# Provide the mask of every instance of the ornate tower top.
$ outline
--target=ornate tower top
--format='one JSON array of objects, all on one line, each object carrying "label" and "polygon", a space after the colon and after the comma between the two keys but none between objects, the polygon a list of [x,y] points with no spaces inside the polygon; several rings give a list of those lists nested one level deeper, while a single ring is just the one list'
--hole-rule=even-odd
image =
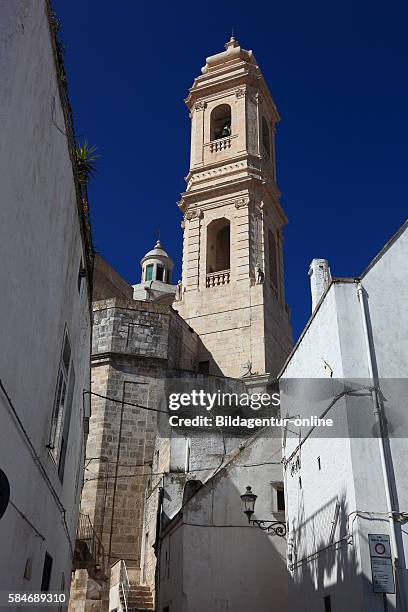
[{"label": "ornate tower top", "polygon": [[196,77],[185,101],[189,109],[192,122],[190,168],[186,181],[187,187],[179,204],[183,213],[196,203],[196,192],[211,189],[215,198],[222,189],[225,194],[227,189],[236,190],[237,181],[254,181],[262,191],[261,183],[269,188],[284,225],[286,218],[278,203],[279,193],[276,182],[276,172],[274,142],[275,126],[280,117],[253,53],[242,48],[237,40],[232,36],[225,46],[225,51],[208,57],[200,75]]},{"label": "ornate tower top", "polygon": [[190,111],[191,125],[191,145],[190,168],[186,181],[187,185],[178,206],[184,214],[182,293],[173,306],[198,334],[202,342],[200,361],[203,370],[235,377],[247,372],[262,374],[278,372],[291,346],[291,333],[285,301],[283,271],[283,228],[288,220],[279,202],[279,192],[276,181],[274,135],[279,115],[253,53],[242,48],[232,35],[222,52],[208,57],[200,75],[196,77],[185,101]]}]

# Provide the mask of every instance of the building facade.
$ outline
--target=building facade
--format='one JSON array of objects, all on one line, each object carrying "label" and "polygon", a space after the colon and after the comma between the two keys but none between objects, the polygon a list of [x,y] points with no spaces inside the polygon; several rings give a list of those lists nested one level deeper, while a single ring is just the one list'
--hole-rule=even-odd
[{"label": "building facade", "polygon": [[[227,389],[238,393],[266,390],[290,351],[292,339],[284,292],[283,261],[283,227],[287,220],[280,205],[275,166],[274,133],[279,116],[253,55],[231,38],[224,52],[208,58],[202,75],[195,80],[186,102],[192,118],[191,159],[187,188],[180,203],[184,228],[182,281],[172,285],[173,262],[159,241],[141,260],[141,282],[133,286],[133,300],[114,273],[97,261],[95,293],[92,362],[92,413],[87,451],[87,468],[80,511],[89,518],[103,547],[107,573],[105,582],[84,563],[77,568],[71,600],[71,609],[119,610],[128,608],[186,610],[224,609],[227,604],[243,612],[251,605],[250,591],[256,589],[258,609],[267,611],[274,591],[274,609],[283,611],[286,591],[283,538],[271,538],[248,525],[240,506],[238,489],[246,490],[246,474],[263,495],[259,507],[264,519],[272,520],[277,511],[273,501],[282,487],[283,474],[279,456],[271,471],[266,493],[263,481],[239,466],[240,477],[231,476],[236,468],[234,458],[253,432],[180,431],[168,425],[166,400],[170,389]],[[220,506],[225,505],[225,522],[233,516],[236,542],[243,536],[256,557],[260,542],[265,563],[270,552],[270,567],[260,577],[254,565],[249,573],[238,564],[238,547],[231,551],[236,561],[230,568],[227,593],[202,600],[200,606],[192,588],[164,580],[162,551],[168,547],[167,534],[198,498],[203,509],[209,505],[216,482],[226,483],[225,494],[217,495]],[[280,441],[271,446],[256,439],[246,452],[269,465],[271,453],[280,455]],[[225,566],[227,552],[216,547],[204,553],[212,558],[212,572],[202,576],[211,592],[213,576]],[[177,560],[178,572],[201,572],[193,542]],[[233,590],[234,573],[246,571],[249,583]],[[217,525],[206,524],[197,544],[217,530]]]},{"label": "building facade", "polygon": [[[234,610],[238,612],[253,610],[263,612],[287,610],[288,594],[288,575],[286,563],[286,539],[273,531],[267,532],[249,523],[243,511],[240,497],[250,485],[258,497],[254,519],[270,522],[282,522],[284,534],[285,514],[283,491],[280,436],[273,437],[263,430],[248,438],[243,438],[238,445],[237,440],[226,435],[227,445],[231,445],[223,460],[222,439],[212,435],[211,446],[207,440],[206,450],[189,455],[196,460],[184,473],[169,469],[164,482],[163,510],[158,541],[156,546],[158,562],[156,571],[157,609],[161,611],[172,610],[203,612],[209,610]],[[181,497],[176,496],[175,485],[181,488]],[[170,500],[174,508],[169,513]]]},{"label": "building facade", "polygon": [[[90,366],[92,251],[84,194],[76,179],[74,138],[60,52],[55,36],[55,24],[48,3],[43,0],[2,2],[0,71],[2,76],[0,96],[0,114],[3,118],[0,151],[1,178],[0,182],[2,239],[0,243],[1,279],[0,321],[2,350],[0,356],[0,405],[1,417],[0,440],[0,467],[3,474],[1,496],[6,508],[0,522],[0,571],[2,591],[69,591],[79,502],[82,483],[88,413],[82,393],[90,387]],[[6,481],[9,485],[9,502],[6,498]]]},{"label": "building facade", "polygon": [[[274,140],[275,128],[279,115],[252,52],[243,49],[232,37],[223,52],[208,58],[200,76],[195,79],[186,101],[191,116],[191,153],[187,187],[179,204],[184,220],[182,287],[173,306],[199,335],[198,371],[217,378],[230,377],[230,388],[238,393],[268,391],[271,377],[277,373],[290,349],[292,341],[288,310],[285,303],[283,261],[283,227],[288,221],[279,203]],[[246,449],[249,458],[257,456],[260,469],[244,468],[236,458],[248,438],[248,431],[241,438],[231,433],[212,431],[210,435],[185,433],[183,438],[171,431],[165,472],[155,484],[146,504],[144,532],[157,532],[155,555],[159,557],[157,567],[150,551],[150,582],[153,567],[159,610],[185,610],[232,609],[285,610],[287,598],[284,539],[267,536],[247,524],[239,502],[249,477],[262,494],[259,507],[264,519],[273,520],[277,511],[276,498],[282,486],[282,469],[280,463],[280,441],[255,438]],[[246,563],[237,561],[243,541],[247,552]],[[175,459],[188,452],[188,464]],[[277,457],[275,468],[270,465],[274,453]],[[256,556],[266,572],[259,572]],[[144,548],[143,556],[149,558],[149,551]],[[207,378],[201,385],[211,386]]]},{"label": "building facade", "polygon": [[[325,415],[334,419],[331,429],[291,426],[295,433],[285,435],[284,460],[288,530],[288,565],[290,572],[289,609],[294,611],[304,607],[312,611],[348,610],[366,612],[407,609],[407,543],[405,525],[408,503],[407,493],[406,444],[408,425],[406,410],[408,351],[405,306],[408,295],[406,264],[408,253],[408,226],[406,222],[358,279],[331,279],[325,260],[315,260],[312,266],[313,315],[281,372],[283,394],[282,413],[308,417]],[[373,538],[382,539],[379,556],[372,546]]]}]

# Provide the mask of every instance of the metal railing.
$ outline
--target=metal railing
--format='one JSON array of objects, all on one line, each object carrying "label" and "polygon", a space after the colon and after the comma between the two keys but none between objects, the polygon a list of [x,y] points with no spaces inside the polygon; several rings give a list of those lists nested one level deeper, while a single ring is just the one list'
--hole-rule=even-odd
[{"label": "metal railing", "polygon": [[123,597],[123,601],[126,612],[128,611],[128,598],[130,587],[130,583],[126,566],[125,561],[121,559],[120,572],[120,578],[119,587]]},{"label": "metal railing", "polygon": [[92,523],[88,515],[80,513],[79,516],[76,537],[77,542],[81,542],[85,543],[95,568],[95,574],[105,575],[105,561],[104,548],[100,539],[95,531]]}]

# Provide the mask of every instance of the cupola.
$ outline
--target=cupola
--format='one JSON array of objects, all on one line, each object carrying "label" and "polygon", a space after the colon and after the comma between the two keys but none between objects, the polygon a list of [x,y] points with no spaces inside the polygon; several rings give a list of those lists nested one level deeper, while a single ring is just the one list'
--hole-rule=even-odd
[{"label": "cupola", "polygon": [[159,281],[167,284],[171,284],[171,276],[174,265],[174,262],[163,248],[159,239],[158,239],[153,249],[146,253],[140,262],[142,270],[141,282]]}]

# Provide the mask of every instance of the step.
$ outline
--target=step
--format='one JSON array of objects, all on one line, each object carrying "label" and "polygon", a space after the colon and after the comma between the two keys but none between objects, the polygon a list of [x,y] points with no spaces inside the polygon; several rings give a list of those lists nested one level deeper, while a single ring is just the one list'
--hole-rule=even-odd
[{"label": "step", "polygon": [[144,590],[137,587],[131,587],[128,591],[129,594],[136,594],[142,596],[148,596],[146,597],[152,596],[152,591],[149,589]]},{"label": "step", "polygon": [[131,584],[130,587],[130,589],[138,589],[148,591],[150,592],[152,589],[152,587],[148,585]]},{"label": "step", "polygon": [[[135,607],[145,605],[149,606],[153,605],[154,602],[152,597],[144,597],[132,596],[128,596],[127,599],[128,607]],[[121,600],[123,604],[123,597],[121,597]]]}]

